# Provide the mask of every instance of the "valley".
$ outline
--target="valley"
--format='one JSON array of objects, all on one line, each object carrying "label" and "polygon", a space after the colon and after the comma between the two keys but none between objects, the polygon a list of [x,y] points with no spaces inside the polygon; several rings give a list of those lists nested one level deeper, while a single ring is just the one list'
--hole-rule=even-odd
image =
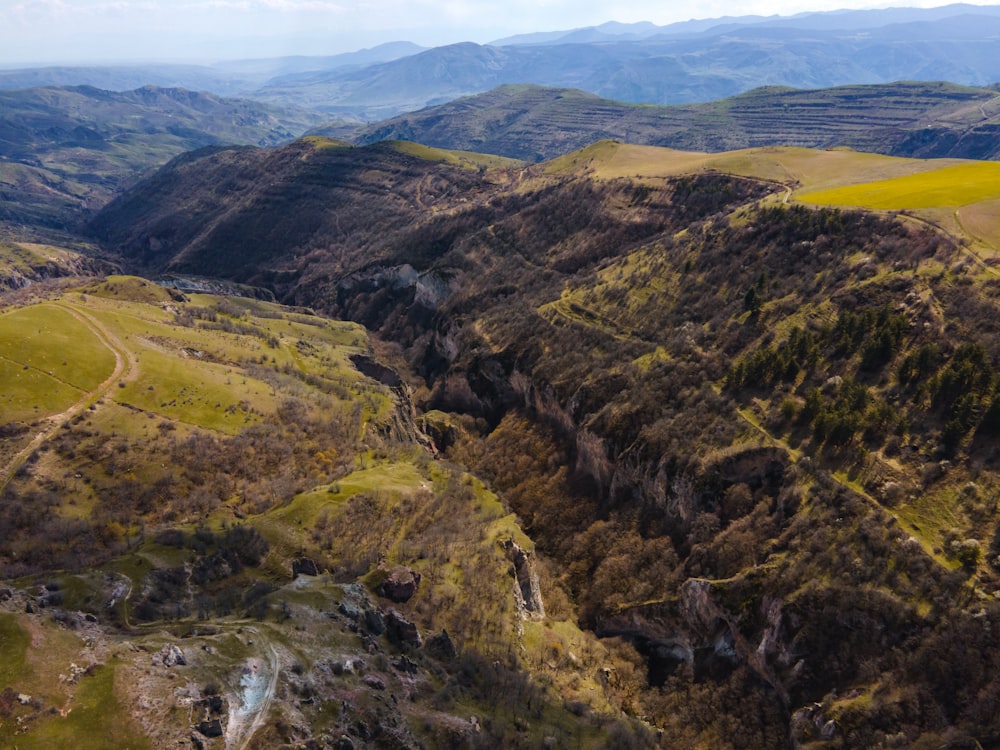
[{"label": "valley", "polygon": [[[16,610],[58,593],[56,611],[93,613],[118,684],[155,698],[156,713],[128,719],[122,692],[115,692],[120,720],[155,744],[189,735],[207,747],[313,740],[437,745],[452,731],[473,743],[532,746],[542,735],[601,746],[608,742],[710,744],[760,748],[813,742],[822,727],[835,747],[877,743],[888,715],[907,716],[897,731],[915,742],[992,732],[964,691],[991,691],[992,678],[947,649],[955,628],[988,649],[972,622],[995,615],[995,524],[996,336],[990,315],[1000,237],[984,223],[974,238],[941,217],[990,213],[989,163],[772,147],[711,154],[602,142],[536,166],[392,143],[358,147],[314,137],[274,150],[220,150],[178,161],[109,205],[94,222],[95,239],[148,276],[196,274],[243,284],[242,296],[213,297],[119,275],[81,287],[32,285],[16,294],[3,319],[11,330],[71,331],[95,368],[58,399],[48,387],[10,413],[5,523],[27,541],[6,551],[6,576],[38,581],[8,598],[13,630],[53,626]],[[401,567],[421,577],[403,617],[427,634],[446,632],[460,659],[504,664],[495,684],[482,671],[450,699],[452,662],[390,635],[380,579]],[[179,666],[141,676],[140,660],[169,652],[178,643],[195,679],[183,694],[163,690]],[[491,690],[513,679],[538,707],[533,721],[489,710]],[[11,363],[52,379],[59,370],[39,338]],[[186,705],[211,705],[222,697],[218,726],[168,720]],[[333,609],[358,630],[336,646],[323,635]],[[37,738],[63,724],[14,709]],[[947,730],[924,723],[916,707],[930,701],[949,719]],[[385,690],[406,692],[413,710],[367,702]],[[951,660],[931,684],[919,676],[942,652]],[[520,572],[511,549],[529,550],[534,572]],[[259,679],[271,701],[242,694]],[[330,700],[344,704],[323,732]],[[228,201],[212,198],[226,173]],[[25,501],[46,512],[17,515]],[[314,563],[320,576],[291,575]],[[355,658],[369,666],[348,678]]]},{"label": "valley", "polygon": [[196,748],[200,750],[415,748],[984,748],[1000,746],[1000,277],[1000,99],[994,73],[996,8],[952,6],[601,26],[429,48],[402,41],[352,53],[173,64],[73,66],[0,71],[0,748]]}]

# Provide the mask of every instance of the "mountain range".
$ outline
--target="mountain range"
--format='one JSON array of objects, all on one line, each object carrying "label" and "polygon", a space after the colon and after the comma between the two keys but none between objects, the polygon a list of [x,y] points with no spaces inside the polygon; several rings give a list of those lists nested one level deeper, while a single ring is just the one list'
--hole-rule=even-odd
[{"label": "mountain range", "polygon": [[804,14],[788,18],[735,17],[667,26],[614,24],[594,28],[501,40],[489,45],[461,43],[426,50],[407,43],[393,43],[360,52],[326,57],[284,58],[272,61],[236,61],[201,67],[38,69],[0,71],[0,87],[15,88],[46,85],[85,84],[121,91],[148,84],[209,90],[227,96],[240,95],[276,104],[311,108],[333,117],[369,122],[509,84],[527,84],[580,89],[606,98],[635,103],[670,104],[705,102],[769,85],[809,88],[915,80],[946,81],[980,87],[1000,81],[1000,10],[994,6],[951,5],[939,8]]},{"label": "mountain range", "polygon": [[[1000,155],[1000,96],[995,89],[975,88],[943,83],[902,83],[807,90],[767,87],[706,104],[663,106],[635,105],[603,99],[583,91],[512,85],[388,119],[355,132],[352,138],[361,144],[387,140],[410,140],[432,146],[498,154],[533,161],[551,158],[601,139],[614,138],[629,143],[664,146],[691,151],[721,151],[769,145],[793,145],[821,148],[844,147],[887,155],[995,159]],[[343,136],[343,130],[320,127],[310,132]]]}]

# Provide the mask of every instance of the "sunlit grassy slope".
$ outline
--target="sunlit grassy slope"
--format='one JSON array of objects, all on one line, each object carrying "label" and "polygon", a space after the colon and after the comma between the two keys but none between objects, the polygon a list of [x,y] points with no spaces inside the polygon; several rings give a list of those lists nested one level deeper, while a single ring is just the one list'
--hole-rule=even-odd
[{"label": "sunlit grassy slope", "polygon": [[604,140],[547,162],[544,170],[551,175],[585,174],[598,179],[626,178],[657,181],[685,174],[715,171],[779,183],[788,187],[783,200],[792,199],[815,205],[831,205],[882,210],[906,210],[935,223],[954,234],[968,237],[989,247],[1000,248],[1000,163],[954,159],[918,159],[893,157],[842,149],[822,150],[794,147],[764,147],[721,153],[688,152],[658,147],[629,145],[618,141]]},{"label": "sunlit grassy slope", "polygon": [[798,195],[799,200],[815,204],[856,206],[885,210],[932,208],[943,206],[961,206],[1000,199],[1000,164],[993,162],[972,162],[872,182],[867,182]]}]

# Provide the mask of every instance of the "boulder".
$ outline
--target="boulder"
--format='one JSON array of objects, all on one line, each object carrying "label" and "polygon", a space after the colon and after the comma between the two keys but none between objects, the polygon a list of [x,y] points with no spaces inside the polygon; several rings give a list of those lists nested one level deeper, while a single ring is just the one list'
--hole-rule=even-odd
[{"label": "boulder", "polygon": [[363,676],[363,682],[370,687],[380,691],[385,690],[385,681],[380,677],[373,674]]},{"label": "boulder", "polygon": [[394,566],[379,586],[378,594],[396,603],[405,603],[417,592],[421,579],[421,574],[402,566]]},{"label": "boulder", "polygon": [[170,644],[163,647],[159,653],[153,659],[154,663],[158,662],[165,667],[184,666],[187,664],[185,655],[181,649],[174,644]]},{"label": "boulder", "polygon": [[439,659],[454,659],[457,655],[457,651],[454,644],[446,630],[443,629],[440,634],[429,637],[426,644],[426,651],[432,656]]},{"label": "boulder", "polygon": [[397,670],[405,674],[414,675],[418,673],[418,666],[404,654],[399,660],[392,662],[392,666]]},{"label": "boulder", "polygon": [[386,628],[388,637],[391,642],[397,645],[411,645],[418,648],[422,645],[422,639],[416,625],[405,618],[395,609],[390,608],[386,614],[385,619]]},{"label": "boulder", "polygon": [[223,735],[223,731],[220,719],[213,719],[200,722],[196,727],[197,731],[209,738],[221,737]]},{"label": "boulder", "polygon": [[372,634],[376,636],[382,635],[385,631],[385,625],[384,620],[379,610],[374,608],[365,610],[364,617],[364,623],[367,630]]}]

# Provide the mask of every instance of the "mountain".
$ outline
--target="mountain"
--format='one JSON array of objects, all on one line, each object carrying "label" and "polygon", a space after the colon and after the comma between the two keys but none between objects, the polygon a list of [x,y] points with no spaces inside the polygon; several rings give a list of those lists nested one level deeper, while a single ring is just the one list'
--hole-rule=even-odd
[{"label": "mountain", "polygon": [[259,83],[253,79],[236,73],[196,65],[161,64],[157,65],[70,65],[0,70],[0,89],[12,90],[45,87],[87,86],[104,90],[124,92],[148,86],[167,88],[184,88],[196,91],[209,91],[221,96],[232,96]]},{"label": "mountain", "polygon": [[897,83],[885,85],[847,86],[821,90],[799,91],[772,87],[705,104],[662,107],[632,105],[604,99],[576,90],[550,89],[533,86],[507,86],[370,125],[354,137],[360,144],[389,139],[410,140],[438,147],[492,153],[534,161],[551,158],[605,138],[688,150],[719,151],[771,145],[794,145],[818,148],[849,147],[857,150],[902,156],[1000,159],[1000,113],[996,90],[937,83]]},{"label": "mountain", "polygon": [[162,64],[127,65],[70,65],[24,68],[0,69],[0,90],[45,87],[89,86],[106,90],[124,92],[147,86],[178,88],[209,92],[222,96],[242,96],[277,77],[298,75],[309,72],[353,68],[399,59],[419,52],[425,48],[410,42],[401,41],[387,43],[353,52],[324,56],[292,56],[245,60],[227,60],[204,65]]},{"label": "mountain", "polygon": [[127,92],[111,92],[88,87],[44,88],[0,92],[0,221],[20,225],[70,228],[78,223],[91,211],[95,210],[148,168],[156,167],[183,152],[211,145],[242,143],[271,146],[294,138],[319,120],[311,113],[179,89],[163,89],[149,86]]},{"label": "mountain", "polygon": [[563,590],[583,625],[622,655],[602,676],[604,689],[657,728],[665,745],[781,749],[826,741],[854,747],[877,746],[890,736],[902,746],[987,745],[1000,731],[992,706],[998,683],[997,527],[1000,513],[991,499],[1000,479],[995,438],[1000,428],[1000,337],[994,313],[999,168],[993,162],[909,160],[845,151],[768,148],[709,155],[603,142],[534,167],[464,168],[400,143],[352,148],[312,138],[274,151],[233,150],[180,159],[105,208],[92,227],[102,241],[152,272],[184,270],[264,285],[283,300],[363,323],[405,367],[424,429],[442,455],[488,479],[557,572],[546,591]]},{"label": "mountain", "polygon": [[530,84],[581,89],[599,96],[632,103],[675,104],[702,102],[732,96],[762,86],[817,88],[845,85],[887,83],[902,80],[949,80],[963,85],[984,86],[1000,81],[1000,16],[990,8],[951,6],[945,11],[865,12],[761,20],[724,24],[696,33],[646,35],[646,26],[637,39],[615,27],[606,31],[578,32],[541,43],[486,46],[465,43],[436,48],[399,60],[355,70],[321,71],[289,81],[273,81],[253,94],[264,101],[312,107],[328,113],[350,113],[372,120],[482,92],[503,84]]},{"label": "mountain", "polygon": [[423,51],[425,48],[411,42],[400,41],[381,44],[371,48],[328,56],[293,56],[247,60],[221,61],[210,67],[216,70],[247,77],[260,81],[272,79],[279,76],[294,76],[316,71],[348,67],[359,67],[403,58]]},{"label": "mountain", "polygon": [[309,108],[350,121],[374,121],[489,90],[503,84],[530,84],[584,90],[605,98],[634,103],[671,104],[705,102],[738,94],[763,86],[814,88],[911,80],[930,81],[947,80],[970,86],[987,86],[1000,81],[1000,11],[997,7],[958,4],[930,9],[902,8],[803,14],[787,17],[738,16],[692,21],[660,27],[649,23],[624,24],[611,22],[595,27],[501,39],[490,45],[459,43],[425,50],[409,42],[395,42],[340,55],[228,61],[207,65],[87,66],[0,70],[0,88],[89,85],[108,90],[129,90],[147,85],[209,91],[222,96],[241,96],[280,105]]},{"label": "mountain", "polygon": [[840,10],[821,12],[805,12],[790,16],[764,16],[754,15],[696,19],[659,26],[646,22],[626,24],[611,22],[592,27],[558,31],[529,33],[500,39],[490,42],[490,46],[508,46],[532,44],[549,44],[588,40],[592,41],[637,40],[657,37],[668,38],[743,29],[750,26],[827,30],[835,29],[871,29],[897,24],[921,21],[932,22],[967,14],[1000,16],[1000,7],[957,3],[933,8],[892,8],[865,10]]}]

